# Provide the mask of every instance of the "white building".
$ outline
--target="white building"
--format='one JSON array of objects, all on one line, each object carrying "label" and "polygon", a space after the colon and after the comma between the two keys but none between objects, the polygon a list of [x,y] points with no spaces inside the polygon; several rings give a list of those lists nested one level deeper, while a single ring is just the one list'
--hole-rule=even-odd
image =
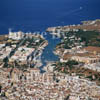
[{"label": "white building", "polygon": [[23,38],[24,37],[24,33],[20,31],[18,32],[11,32],[11,29],[9,29],[9,37],[10,39],[19,40]]}]

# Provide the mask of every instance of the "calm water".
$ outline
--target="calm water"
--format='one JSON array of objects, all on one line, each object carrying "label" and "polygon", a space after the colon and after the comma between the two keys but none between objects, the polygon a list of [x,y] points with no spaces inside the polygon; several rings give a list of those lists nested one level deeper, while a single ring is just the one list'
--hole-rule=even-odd
[{"label": "calm water", "polygon": [[[15,32],[15,30],[29,31],[33,32],[34,31],[40,31],[44,30],[49,26],[65,25],[70,24],[75,24],[80,23],[80,21],[84,20],[100,18],[100,0],[0,0],[0,34],[8,33],[8,28],[12,28]],[[82,7],[82,9],[79,8]]]},{"label": "calm water", "polygon": [[42,57],[42,61],[43,65],[42,67],[46,65],[47,63],[47,61],[55,61],[59,60],[58,56],[54,55],[53,50],[54,52],[54,49],[59,42],[60,44],[60,39],[58,38],[53,39],[52,37],[53,36],[49,34],[45,36],[46,40],[48,40],[48,46],[45,48],[43,53],[41,57]]},{"label": "calm water", "polygon": [[[100,0],[0,0],[0,34],[7,34],[8,32],[8,28],[12,28],[14,31],[18,31],[20,30],[26,32],[43,31],[48,27],[53,26],[64,25],[73,24],[77,24],[81,22],[79,21],[88,20],[99,19],[100,17]],[[48,61],[52,60],[56,60],[59,58],[52,53],[54,52],[52,52],[57,43],[59,43],[60,40],[54,39],[56,40],[52,40],[51,36],[49,35],[48,34],[46,38],[49,42],[49,44],[46,48],[42,56],[43,64],[45,64],[45,61],[48,60]]]}]

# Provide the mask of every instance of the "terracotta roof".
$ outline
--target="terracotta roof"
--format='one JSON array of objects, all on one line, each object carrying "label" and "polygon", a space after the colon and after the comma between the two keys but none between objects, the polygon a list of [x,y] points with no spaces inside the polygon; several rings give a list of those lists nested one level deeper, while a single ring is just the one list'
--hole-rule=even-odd
[{"label": "terracotta roof", "polygon": [[78,53],[73,56],[85,57],[98,57],[92,53]]},{"label": "terracotta roof", "polygon": [[89,46],[84,48],[84,49],[91,52],[97,51],[96,52],[100,53],[100,47]]},{"label": "terracotta roof", "polygon": [[[73,56],[84,57],[97,57],[95,54],[91,53],[78,53],[74,54],[65,54],[63,58],[65,60],[69,59]],[[93,50],[92,49],[92,51],[93,51]]]},{"label": "terracotta roof", "polygon": [[72,57],[74,55],[70,54],[65,54],[63,57],[64,60],[66,60]]}]

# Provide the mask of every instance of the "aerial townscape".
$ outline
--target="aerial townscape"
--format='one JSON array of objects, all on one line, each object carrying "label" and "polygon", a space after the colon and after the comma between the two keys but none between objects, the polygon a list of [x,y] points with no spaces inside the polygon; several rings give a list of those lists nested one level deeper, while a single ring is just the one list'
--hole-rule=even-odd
[{"label": "aerial townscape", "polygon": [[61,41],[56,46],[53,51],[54,54],[60,58],[56,61],[48,61],[45,66],[43,66],[42,57],[43,52],[49,52],[44,50],[49,44],[48,40],[41,34],[37,32],[31,33],[32,32],[25,33],[21,31],[15,32],[13,32],[10,28],[9,30],[9,34],[3,35],[0,36],[0,100],[100,100],[100,21],[98,18],[97,20],[83,21],[82,24],[74,25],[60,26],[54,27],[50,27],[46,29],[47,35],[49,34],[60,39]]}]

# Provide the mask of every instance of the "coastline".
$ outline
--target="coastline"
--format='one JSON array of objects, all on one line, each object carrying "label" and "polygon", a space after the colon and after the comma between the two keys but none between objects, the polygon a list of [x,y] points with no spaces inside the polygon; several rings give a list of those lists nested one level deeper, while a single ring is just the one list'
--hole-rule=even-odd
[{"label": "coastline", "polygon": [[[100,74],[99,74],[98,70],[91,69],[87,69],[87,65],[85,68],[83,65],[83,63],[74,61],[75,59],[73,60],[69,60],[69,58],[65,57],[64,61],[63,58],[65,53],[66,56],[67,54],[71,57],[75,56],[75,54],[79,53],[78,56],[81,56],[80,58],[78,57],[76,56],[76,60],[78,58],[81,59],[81,57],[86,55],[86,57],[85,59],[89,60],[87,54],[89,53],[89,55],[90,57],[92,52],[92,59],[94,55],[97,59],[98,56],[98,52],[91,51],[91,53],[88,52],[86,51],[85,53],[84,48],[82,51],[82,47],[80,48],[76,48],[72,46],[73,47],[69,49],[63,48],[63,46],[56,48],[56,50],[54,49],[57,44],[60,43],[62,43],[62,39],[63,40],[63,44],[65,44],[64,39],[67,41],[68,40],[74,41],[73,43],[68,46],[70,46],[74,43],[79,45],[74,45],[80,47],[80,45],[83,46],[85,46],[80,43],[81,38],[81,37],[76,38],[75,34],[72,33],[76,33],[80,31],[72,30],[72,28],[70,32],[70,30],[66,30],[68,31],[67,34],[61,38],[61,41],[59,42],[59,39],[55,38],[52,37],[53,34],[51,34],[47,35],[47,38],[44,37],[43,39],[45,39],[43,43],[42,41],[42,44],[38,45],[36,49],[38,51],[32,51],[36,52],[35,55],[36,58],[41,57],[43,57],[40,55],[44,55],[45,59],[41,58],[37,59],[34,60],[37,60],[35,67],[29,67],[25,69],[21,70],[15,67],[9,68],[0,68],[1,72],[1,77],[3,81],[1,81],[1,84],[4,88],[2,92],[3,93],[5,93],[6,97],[10,98],[10,94],[14,100],[16,97],[23,98],[29,98],[44,99],[48,98],[58,100],[63,100],[66,98],[68,98],[76,100],[82,98],[85,100],[91,98],[94,100],[100,98],[99,94],[100,92],[100,87],[99,78],[98,78]],[[39,39],[35,38],[35,42],[32,42],[32,36],[28,35],[30,37],[26,38],[29,39],[24,43],[25,45],[23,46],[26,48],[25,46],[29,46],[30,45],[26,43],[38,43],[39,41]],[[55,56],[58,55],[59,55],[60,60],[56,60],[56,58],[54,62],[54,57]],[[15,91],[19,94],[15,96],[15,92],[14,94],[13,89],[14,88],[16,87]],[[52,61],[50,61],[47,59],[50,54],[50,57],[49,57]],[[82,31],[82,33],[87,33],[87,31]],[[20,48],[22,53],[24,50]],[[40,73],[44,70],[46,72],[42,73]],[[41,59],[45,61],[43,63],[41,60]],[[60,31],[58,31],[59,34],[61,35]],[[30,44],[31,47],[34,44]],[[37,68],[40,66],[42,66],[41,68]],[[12,90],[12,92],[8,92],[10,91],[8,90]],[[69,41],[68,41],[67,44],[71,42]],[[42,63],[44,65],[41,65],[41,61]],[[63,31],[63,28],[60,29]],[[24,67],[25,65],[24,66],[20,66],[20,67]],[[93,47],[96,51],[97,47],[96,49]],[[38,92],[35,92],[33,91],[37,91]],[[34,92],[34,95],[33,96],[33,92]],[[79,43],[75,43],[77,42],[79,42]],[[62,54],[59,53],[63,52],[62,53]],[[81,55],[79,55],[79,54],[83,54]],[[4,75],[5,73],[6,75],[6,76]],[[13,95],[13,96],[11,95],[12,93]],[[42,35],[37,35],[40,36]],[[19,52],[18,55],[20,54]],[[71,55],[68,54],[70,54],[71,52]],[[54,55],[51,54],[56,54]],[[48,43],[47,41],[48,39]],[[8,77],[9,75],[9,79]],[[9,85],[9,89],[8,88]]]},{"label": "coastline", "polygon": [[[98,19],[95,20],[83,21],[81,21],[81,24],[78,24],[74,25],[76,24],[70,25],[60,26],[50,27],[49,27],[45,30],[48,32],[52,32],[53,36],[54,35],[58,35],[57,32],[59,33],[61,30],[65,31],[63,30],[68,31],[73,30],[82,29],[86,31],[86,30],[90,31],[89,30],[91,31],[96,30],[100,32],[100,20]],[[55,33],[55,31],[56,31],[56,32]],[[53,34],[53,33],[54,33],[55,34]]]}]

